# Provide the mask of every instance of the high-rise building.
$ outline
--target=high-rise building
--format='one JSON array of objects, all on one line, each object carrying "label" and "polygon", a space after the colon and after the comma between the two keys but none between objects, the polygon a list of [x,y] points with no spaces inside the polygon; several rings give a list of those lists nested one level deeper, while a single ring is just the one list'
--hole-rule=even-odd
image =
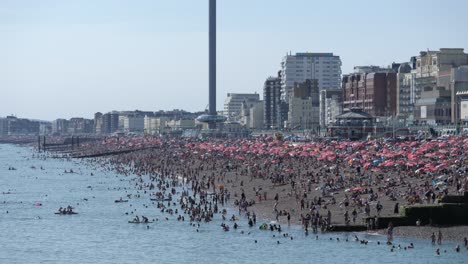
[{"label": "high-rise building", "polygon": [[119,114],[117,111],[113,111],[105,114],[102,117],[102,124],[101,133],[108,134],[109,134],[113,133],[117,131],[119,127]]},{"label": "high-rise building", "polygon": [[331,53],[297,53],[294,55],[289,54],[285,56],[281,64],[281,100],[284,102],[288,102],[294,87],[294,83],[304,83],[307,79],[312,80],[316,78],[319,90],[335,89],[339,89],[341,84],[340,80],[341,76],[341,62],[340,57]]},{"label": "high-rise building", "polygon": [[263,91],[264,115],[263,120],[264,118],[264,129],[273,129],[279,127],[277,120],[278,121],[277,117],[280,106],[281,81],[280,73],[278,77],[271,77],[267,78],[264,84]]},{"label": "high-rise building", "polygon": [[103,120],[102,118],[103,114],[99,112],[98,112],[94,114],[94,133],[99,134],[103,133],[102,132]]},{"label": "high-rise building", "polygon": [[256,93],[252,94],[244,93],[246,94],[234,93],[228,93],[224,105],[224,114],[226,117],[228,121],[238,121],[240,117],[241,108],[244,101],[253,102],[258,102],[260,99],[259,94]]}]

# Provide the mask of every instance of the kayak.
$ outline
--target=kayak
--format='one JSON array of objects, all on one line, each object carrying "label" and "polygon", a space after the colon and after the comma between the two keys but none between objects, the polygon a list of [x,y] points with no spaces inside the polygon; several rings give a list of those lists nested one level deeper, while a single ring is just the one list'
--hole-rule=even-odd
[{"label": "kayak", "polygon": [[128,200],[115,200],[115,203],[119,203],[128,202]]},{"label": "kayak", "polygon": [[128,221],[128,223],[137,224],[142,224],[153,223],[153,221],[144,222],[140,221],[139,222],[137,221]]},{"label": "kayak", "polygon": [[56,212],[53,214],[62,215],[70,215],[79,214],[76,212],[68,212],[62,213],[64,212]]}]

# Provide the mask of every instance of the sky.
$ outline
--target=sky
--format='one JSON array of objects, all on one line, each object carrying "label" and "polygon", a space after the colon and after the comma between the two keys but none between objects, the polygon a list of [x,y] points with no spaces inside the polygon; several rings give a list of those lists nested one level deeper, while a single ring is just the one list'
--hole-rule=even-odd
[{"label": "sky", "polygon": [[[116,110],[140,110],[151,111],[181,109],[189,111],[204,111],[208,103],[208,0],[0,0],[0,117],[9,115],[42,120],[77,117],[92,118],[94,113]],[[341,57],[343,74],[350,73],[355,65],[373,65],[386,66],[394,62],[404,62],[421,51],[443,48],[464,48],[468,52],[468,1],[462,0],[400,0],[386,1],[364,0],[323,0],[217,0],[217,110],[222,109],[227,93],[258,93],[262,96],[263,83],[267,77],[276,75],[283,57],[289,52],[332,52]]]}]

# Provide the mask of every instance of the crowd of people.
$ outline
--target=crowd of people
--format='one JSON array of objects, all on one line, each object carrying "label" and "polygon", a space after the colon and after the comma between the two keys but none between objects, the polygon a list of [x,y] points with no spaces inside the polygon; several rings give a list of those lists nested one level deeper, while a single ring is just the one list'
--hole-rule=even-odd
[{"label": "crowd of people", "polygon": [[[236,228],[238,219],[246,218],[250,226],[255,225],[257,216],[276,221],[274,231],[283,223],[288,225],[297,223],[302,225],[306,233],[329,229],[336,225],[363,224],[363,219],[376,216],[391,216],[400,215],[400,206],[425,203],[429,204],[436,203],[449,194],[462,194],[468,190],[468,166],[467,162],[468,136],[442,138],[426,141],[386,142],[382,140],[372,140],[363,142],[349,141],[328,141],[297,143],[277,140],[269,135],[248,139],[218,139],[202,140],[190,138],[170,139],[146,137],[108,138],[99,143],[83,144],[81,148],[86,154],[135,148],[139,151],[114,155],[104,159],[97,159],[104,167],[124,175],[136,175],[135,187],[158,199],[157,206],[163,212],[177,216],[178,221],[184,221],[186,216],[193,222],[210,222],[218,213],[223,219],[222,229],[226,231],[231,227]],[[239,214],[227,220],[224,208],[227,204],[236,206]],[[183,189],[175,202],[171,200],[178,187]]]}]

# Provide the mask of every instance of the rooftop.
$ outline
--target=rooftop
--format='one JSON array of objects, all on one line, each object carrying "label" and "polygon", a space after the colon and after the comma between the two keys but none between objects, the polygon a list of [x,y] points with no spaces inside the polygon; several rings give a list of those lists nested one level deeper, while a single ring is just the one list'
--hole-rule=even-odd
[{"label": "rooftop", "polygon": [[361,109],[351,109],[351,111],[344,113],[340,115],[336,116],[336,119],[372,119],[373,117],[373,116],[367,113],[362,111]]}]

